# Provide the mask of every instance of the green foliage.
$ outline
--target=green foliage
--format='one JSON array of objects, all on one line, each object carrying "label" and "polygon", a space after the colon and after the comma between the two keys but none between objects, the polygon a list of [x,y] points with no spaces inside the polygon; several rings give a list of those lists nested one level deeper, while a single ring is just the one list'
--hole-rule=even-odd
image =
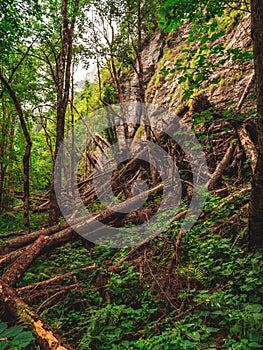
[{"label": "green foliage", "polygon": [[[21,211],[17,213],[18,212],[10,211],[6,211],[1,214],[0,215],[0,239],[1,237],[1,233],[16,231],[22,230],[24,226],[24,221],[23,214]],[[47,218],[47,213],[42,213],[40,214],[32,214],[31,217],[31,226],[32,230],[36,230],[46,226]]]},{"label": "green foliage", "polygon": [[2,322],[1,324],[0,322],[0,350],[18,350],[26,348],[32,343],[35,339],[30,331],[26,331],[22,326],[12,326],[8,327],[7,323]]},{"label": "green foliage", "polygon": [[[220,347],[230,349],[262,349],[262,306],[263,296],[262,251],[249,252],[244,243],[244,229],[232,224],[249,198],[249,191],[235,191],[232,202],[210,194],[204,208],[205,220],[201,220],[188,232],[183,234],[180,251],[180,259],[171,272],[168,286],[164,287],[165,272],[173,250],[173,244],[179,231],[178,224],[170,228],[166,234],[156,238],[135,254],[133,260],[123,262],[115,272],[108,272],[108,267],[117,262],[130,251],[128,247],[120,250],[99,246],[87,249],[77,242],[68,244],[49,255],[48,260],[40,258],[27,270],[20,285],[25,285],[52,277],[70,271],[74,271],[74,282],[79,282],[79,287],[71,291],[63,298],[46,308],[40,307],[40,314],[50,325],[69,333],[68,340],[77,349],[185,349],[210,349]],[[97,268],[81,272],[82,267],[88,266],[95,263]],[[40,300],[35,306],[42,305]]]},{"label": "green foliage", "polygon": [[[217,2],[207,1],[197,1],[187,0],[183,1],[169,0],[162,5],[161,10],[162,16],[160,22],[160,26],[167,29],[168,31],[175,30],[178,26],[183,24],[187,20],[194,24],[188,29],[189,34],[187,46],[181,49],[173,66],[168,68],[164,67],[160,70],[166,75],[177,75],[179,85],[181,85],[182,97],[186,100],[195,96],[202,86],[204,89],[209,81],[209,87],[215,86],[221,81],[219,76],[211,78],[213,74],[220,67],[224,67],[225,63],[230,61],[240,63],[249,62],[254,57],[250,49],[239,47],[229,48],[226,43],[220,40],[237,20],[243,17],[244,12],[239,1],[221,1]],[[231,7],[227,7],[231,2]]]},{"label": "green foliage", "polygon": [[29,35],[30,31],[30,26],[32,29],[32,21],[36,20],[36,18],[39,18],[41,12],[38,10],[40,9],[38,0],[14,0],[3,0],[0,4],[0,14],[1,12],[0,20],[0,59],[7,61],[11,52],[16,44],[21,42],[23,37],[24,38]]},{"label": "green foliage", "polygon": [[165,28],[169,31],[177,29],[181,25],[187,20],[195,24],[201,25],[208,21],[216,16],[223,16],[224,11],[228,4],[239,4],[240,0],[232,1],[234,0],[221,0],[217,1],[201,0],[166,0],[162,5],[161,10],[161,14],[160,25]]}]

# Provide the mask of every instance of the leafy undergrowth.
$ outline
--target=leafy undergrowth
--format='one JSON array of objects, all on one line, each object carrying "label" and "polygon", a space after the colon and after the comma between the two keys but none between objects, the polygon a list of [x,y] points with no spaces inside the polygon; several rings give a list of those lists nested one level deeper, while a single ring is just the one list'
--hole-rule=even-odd
[{"label": "leafy undergrowth", "polygon": [[[28,270],[20,282],[20,286],[44,280],[71,271],[75,274],[65,279],[64,285],[74,284],[74,289],[55,291],[46,289],[40,292],[38,297],[33,297],[33,307],[52,327],[56,328],[75,349],[162,349],[262,349],[263,287],[262,251],[248,251],[245,238],[249,191],[244,189],[228,195],[223,201],[219,196],[210,195],[206,203],[203,214],[198,223],[187,233],[183,235],[177,261],[171,261],[179,227],[173,226],[167,233],[157,237],[138,250],[126,261],[109,273],[109,268],[130,251],[127,247],[120,250],[99,246],[87,249],[78,242],[68,244],[38,259]],[[81,269],[95,263],[97,267],[86,270]]]},{"label": "leafy undergrowth", "polygon": [[[22,211],[16,211],[18,212],[12,211],[5,212],[1,213],[0,218],[0,236],[1,238],[1,233],[5,233],[13,231],[17,231],[24,227],[23,222],[24,222],[23,213]],[[46,226],[48,214],[46,213],[31,215],[30,220],[31,230],[37,230],[41,228]]]}]

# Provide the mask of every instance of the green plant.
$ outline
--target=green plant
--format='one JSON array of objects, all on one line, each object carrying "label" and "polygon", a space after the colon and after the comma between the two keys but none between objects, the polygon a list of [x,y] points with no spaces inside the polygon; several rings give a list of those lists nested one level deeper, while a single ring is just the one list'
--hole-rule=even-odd
[{"label": "green plant", "polygon": [[35,339],[32,333],[32,332],[24,330],[25,329],[21,326],[8,326],[7,323],[4,322],[0,323],[0,350],[6,350],[4,349],[13,350],[17,350],[26,348],[28,345],[32,344]]}]

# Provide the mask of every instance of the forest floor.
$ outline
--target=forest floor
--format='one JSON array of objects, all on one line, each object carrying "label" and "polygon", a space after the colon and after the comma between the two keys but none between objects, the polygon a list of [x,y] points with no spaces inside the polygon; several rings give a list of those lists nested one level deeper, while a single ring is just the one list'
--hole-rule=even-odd
[{"label": "forest floor", "polygon": [[[1,217],[2,248],[0,262],[3,271],[1,281],[1,298],[0,349],[136,349],[262,349],[262,308],[263,286],[262,251],[249,250],[246,241],[247,211],[250,194],[249,184],[236,187],[228,183],[228,187],[210,193],[198,222],[191,230],[180,236],[180,223],[184,216],[172,223],[168,231],[137,247],[117,249],[85,243],[79,236],[73,235],[50,245],[54,236],[66,231],[64,223],[59,230],[42,229],[42,233],[38,230],[46,225],[47,213],[31,214],[32,228],[38,233],[29,242],[20,230],[24,226],[21,212],[9,212]],[[40,321],[43,327],[39,328]]]}]

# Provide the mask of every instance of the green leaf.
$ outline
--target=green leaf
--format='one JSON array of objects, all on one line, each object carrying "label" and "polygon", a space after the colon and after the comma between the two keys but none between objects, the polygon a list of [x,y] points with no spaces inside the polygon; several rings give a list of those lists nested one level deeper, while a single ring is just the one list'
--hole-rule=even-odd
[{"label": "green leaf", "polygon": [[195,331],[191,333],[188,333],[188,335],[192,340],[196,341],[200,341],[201,337],[200,333],[196,331]]},{"label": "green leaf", "polygon": [[0,341],[0,350],[2,350],[6,349],[9,344],[9,342],[5,341],[1,340],[3,341]]},{"label": "green leaf", "polygon": [[259,348],[257,349],[261,348],[262,350],[262,344],[260,344],[255,342],[252,342],[248,343],[248,347],[249,346],[253,348]]},{"label": "green leaf", "polygon": [[0,335],[1,337],[1,333],[8,327],[6,323],[5,322],[1,322],[0,325]]},{"label": "green leaf", "polygon": [[255,313],[261,313],[261,312],[263,308],[263,306],[259,304],[249,304],[251,305],[247,305],[245,309],[248,311]]},{"label": "green leaf", "polygon": [[12,340],[12,344],[15,345],[17,345],[25,347],[31,343],[34,339],[34,338],[31,332],[29,331],[24,331],[19,334]]},{"label": "green leaf", "polygon": [[3,332],[1,333],[1,337],[4,338],[13,337],[17,335],[23,331],[23,327],[19,326],[13,326],[11,327],[10,327]]}]

